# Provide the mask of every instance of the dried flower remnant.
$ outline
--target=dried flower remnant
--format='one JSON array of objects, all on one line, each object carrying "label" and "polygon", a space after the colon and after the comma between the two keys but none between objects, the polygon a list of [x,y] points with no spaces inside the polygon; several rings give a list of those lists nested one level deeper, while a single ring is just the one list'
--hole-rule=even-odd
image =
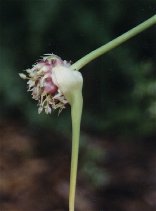
[{"label": "dried flower remnant", "polygon": [[69,69],[70,65],[67,61],[63,60],[59,57],[53,54],[48,54],[35,64],[34,64],[32,68],[30,69],[25,70],[27,74],[21,73],[19,74],[22,79],[27,79],[28,89],[28,91],[32,92],[32,98],[38,101],[38,113],[41,113],[44,109],[47,114],[51,113],[52,109],[54,110],[58,108],[59,110],[59,114],[65,107],[65,106],[68,102],[60,88],[57,82],[57,78],[55,77],[55,73],[53,69],[57,70],[57,68],[60,69],[60,68]]}]

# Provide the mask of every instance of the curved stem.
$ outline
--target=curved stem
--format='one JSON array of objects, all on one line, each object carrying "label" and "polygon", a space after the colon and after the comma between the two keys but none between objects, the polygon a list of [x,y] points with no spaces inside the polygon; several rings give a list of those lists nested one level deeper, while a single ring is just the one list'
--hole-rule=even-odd
[{"label": "curved stem", "polygon": [[79,93],[79,91],[75,93],[74,94],[71,106],[71,110],[72,126],[72,148],[71,163],[70,182],[69,201],[69,211],[74,211],[75,201],[76,184],[77,174],[78,160],[79,146],[80,128],[81,119],[83,103],[82,92],[80,91]]},{"label": "curved stem", "polygon": [[106,44],[91,52],[76,62],[71,66],[72,69],[77,70],[81,69],[84,66],[96,58],[111,50],[116,47],[123,43],[129,39],[140,33],[155,24],[156,24],[156,15],[153,16],[144,22],[135,27],[127,32],[118,37]]}]

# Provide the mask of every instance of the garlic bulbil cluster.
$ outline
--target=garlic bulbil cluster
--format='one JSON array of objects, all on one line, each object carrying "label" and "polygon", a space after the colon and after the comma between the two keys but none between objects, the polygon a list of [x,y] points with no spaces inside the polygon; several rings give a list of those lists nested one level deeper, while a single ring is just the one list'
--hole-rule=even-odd
[{"label": "garlic bulbil cluster", "polygon": [[80,72],[72,70],[70,67],[71,67],[70,63],[53,54],[47,54],[40,60],[29,69],[25,69],[25,73],[26,74],[22,73],[19,74],[22,79],[28,80],[27,83],[28,87],[28,91],[32,93],[32,98],[37,101],[38,101],[38,113],[41,113],[43,110],[48,114],[52,112],[52,110],[59,109],[59,113],[65,108],[66,103],[71,103],[73,90],[77,89],[82,89],[82,86],[83,80]]},{"label": "garlic bulbil cluster", "polygon": [[60,112],[65,108],[65,106],[68,102],[56,83],[56,79],[53,78],[55,78],[53,69],[57,67],[62,67],[69,68],[70,64],[65,61],[64,61],[59,57],[53,54],[50,54],[45,56],[39,61],[35,64],[33,66],[31,69],[27,69],[25,70],[26,74],[21,73],[19,74],[22,79],[27,79],[28,91],[32,92],[32,97],[33,99],[38,101],[38,113],[41,113],[45,109],[45,113],[49,114],[52,110],[59,109],[59,113]]}]

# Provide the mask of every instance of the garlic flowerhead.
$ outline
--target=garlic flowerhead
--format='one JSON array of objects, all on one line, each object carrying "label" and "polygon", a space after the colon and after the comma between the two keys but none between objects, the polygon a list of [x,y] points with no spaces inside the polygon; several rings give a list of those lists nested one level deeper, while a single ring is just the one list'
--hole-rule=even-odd
[{"label": "garlic flowerhead", "polygon": [[64,61],[59,57],[53,54],[49,54],[45,56],[39,61],[30,69],[25,70],[27,74],[20,73],[19,76],[23,79],[29,80],[27,82],[28,87],[28,91],[32,92],[32,98],[38,101],[38,113],[41,113],[44,109],[47,114],[51,113],[52,110],[59,109],[59,114],[68,102],[70,105],[72,102],[74,93],[78,91],[82,92],[82,87],[83,81],[81,73],[77,71],[72,70],[70,67],[70,63],[65,60]]}]

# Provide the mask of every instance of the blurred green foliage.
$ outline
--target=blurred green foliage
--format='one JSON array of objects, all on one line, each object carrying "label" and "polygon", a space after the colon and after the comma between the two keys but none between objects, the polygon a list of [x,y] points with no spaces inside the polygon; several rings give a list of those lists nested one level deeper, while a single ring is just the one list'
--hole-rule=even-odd
[{"label": "blurred green foliage", "polygon": [[[26,92],[26,85],[24,81],[19,78],[18,73],[25,69],[30,67],[41,56],[46,53],[54,53],[62,57],[63,59],[75,61],[92,50],[107,42],[155,14],[156,8],[155,0],[142,1],[140,0],[121,0],[117,1],[113,0],[83,0],[81,1],[71,0],[0,0],[0,22],[1,30],[0,37],[0,97],[1,101],[0,106],[0,116],[2,119],[9,118],[21,119],[26,121],[30,126],[39,125],[39,126],[52,127],[56,130],[68,132],[70,127],[69,114],[69,109],[62,113],[58,119],[56,112],[48,117],[46,114],[37,115],[36,102],[32,101],[30,94]],[[136,135],[144,136],[155,132],[156,122],[156,71],[155,54],[156,44],[155,40],[156,34],[156,27],[154,26],[121,46],[91,63],[83,69],[84,81],[84,109],[82,125],[84,130],[114,135]]]}]

